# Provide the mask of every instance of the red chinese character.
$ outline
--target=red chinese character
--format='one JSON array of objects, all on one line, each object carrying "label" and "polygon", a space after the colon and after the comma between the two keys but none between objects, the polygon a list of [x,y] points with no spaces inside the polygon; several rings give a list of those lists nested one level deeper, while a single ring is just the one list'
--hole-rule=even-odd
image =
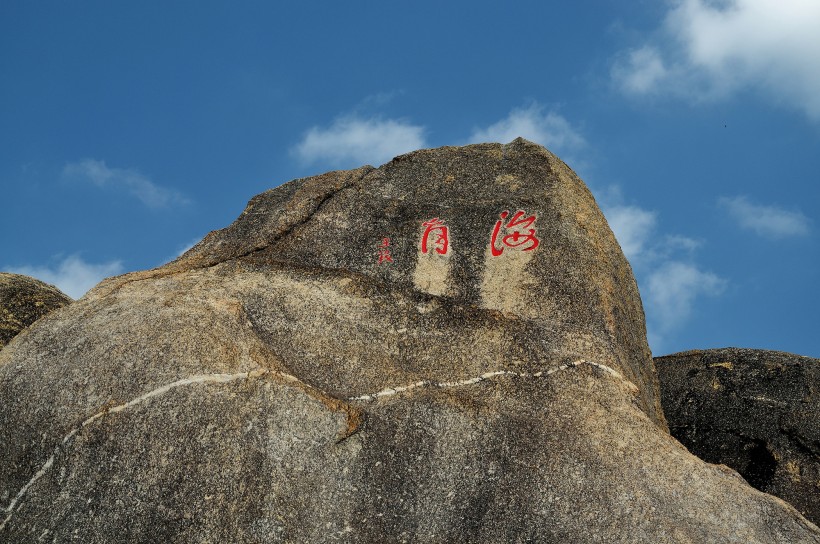
[{"label": "red chinese character", "polygon": [[448,233],[448,227],[438,218],[434,218],[421,224],[426,227],[421,240],[421,250],[424,255],[428,252],[428,238],[435,233],[435,239],[431,247],[438,253],[442,255],[447,254],[449,242]]},{"label": "red chinese character", "polygon": [[[526,212],[519,210],[504,227],[506,229],[516,229],[511,233],[500,238],[501,246],[497,247],[498,238],[502,227],[503,221],[509,216],[509,211],[505,210],[500,215],[500,220],[496,222],[492,235],[491,242],[491,250],[493,256],[500,256],[503,252],[505,246],[515,249],[519,249],[523,251],[531,251],[538,247],[540,242],[535,235],[536,229],[531,227],[537,218],[533,215],[528,217],[523,217]],[[529,243],[528,247],[520,247]],[[530,229],[525,233],[523,229]]]},{"label": "red chinese character", "polygon": [[384,262],[388,262],[392,263],[393,261],[390,251],[390,238],[384,237],[378,251],[378,265]]}]

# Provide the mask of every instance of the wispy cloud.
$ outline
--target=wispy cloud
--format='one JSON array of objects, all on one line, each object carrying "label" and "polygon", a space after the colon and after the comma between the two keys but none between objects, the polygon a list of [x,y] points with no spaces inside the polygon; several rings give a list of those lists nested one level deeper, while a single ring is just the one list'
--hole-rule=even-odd
[{"label": "wispy cloud", "polygon": [[301,142],[291,149],[292,154],[305,163],[323,162],[336,166],[356,166],[364,164],[382,164],[401,154],[423,148],[427,146],[424,136],[425,128],[400,119],[386,119],[379,116],[368,117],[355,113],[339,117],[327,127],[312,127],[305,134]]},{"label": "wispy cloud", "polygon": [[103,160],[85,159],[78,162],[67,164],[63,169],[63,176],[69,179],[82,181],[90,183],[98,187],[124,191],[140,200],[143,204],[154,209],[167,207],[173,204],[185,204],[189,201],[180,193],[174,190],[157,185],[144,175],[134,170],[108,167]]},{"label": "wispy cloud", "polygon": [[807,235],[810,231],[810,220],[802,212],[795,210],[788,210],[772,205],[762,205],[754,204],[745,196],[719,199],[719,205],[726,209],[728,213],[742,228],[753,231],[760,236],[773,239]]},{"label": "wispy cloud", "polygon": [[670,340],[691,318],[698,300],[705,296],[716,296],[723,292],[728,282],[712,272],[702,269],[694,260],[694,252],[701,243],[686,236],[662,234],[657,231],[658,213],[633,204],[626,204],[618,187],[612,187],[597,196],[612,230],[634,270],[640,289],[646,315],[649,341],[654,351],[659,352],[666,350]]},{"label": "wispy cloud", "polygon": [[[403,119],[386,118],[378,114],[369,114],[365,112],[390,101],[395,94],[369,96],[350,113],[339,116],[328,126],[314,126],[307,130],[300,142],[290,149],[292,156],[307,164],[320,162],[339,167],[356,166],[367,163],[377,165],[388,161],[398,155],[429,146],[425,138],[426,128]],[[500,142],[506,143],[520,137],[539,143],[557,152],[570,153],[583,147],[586,143],[581,134],[561,115],[534,102],[527,106],[512,109],[506,117],[484,128],[475,128],[467,139],[460,143]]]},{"label": "wispy cloud", "polygon": [[606,216],[610,226],[626,257],[632,262],[637,262],[646,255],[647,245],[656,223],[656,213],[635,206],[615,205],[606,209]]},{"label": "wispy cloud", "polygon": [[87,262],[77,255],[71,255],[52,266],[32,266],[28,265],[6,268],[9,272],[27,275],[56,286],[62,291],[71,297],[77,299],[84,295],[88,290],[105,278],[122,273],[123,269],[122,263],[118,260],[95,264]]},{"label": "wispy cloud", "polygon": [[660,326],[660,332],[664,333],[669,332],[682,324],[690,318],[692,311],[692,305],[697,297],[703,295],[718,295],[725,289],[727,282],[713,273],[701,270],[693,264],[677,261],[668,261],[663,263],[649,274],[647,278],[647,294],[652,306],[652,310],[656,324]]},{"label": "wispy cloud", "polygon": [[751,87],[763,90],[777,101],[796,107],[815,120],[820,120],[820,37],[820,2],[812,0],[677,0],[669,11],[662,26],[648,42],[632,50],[621,53],[612,70],[613,81],[626,93],[643,96],[650,94],[670,94],[681,98],[712,99]]},{"label": "wispy cloud", "polygon": [[507,143],[518,137],[522,137],[545,146],[557,152],[564,153],[576,150],[585,145],[585,140],[577,130],[561,115],[552,111],[546,111],[542,105],[534,102],[528,106],[511,110],[507,117],[485,128],[475,128],[469,138],[469,142],[473,143],[488,142],[496,142]]},{"label": "wispy cloud", "polygon": [[646,94],[654,91],[666,80],[669,74],[659,51],[651,46],[643,46],[643,47],[626,52],[613,67],[612,76],[624,91],[634,94]]}]

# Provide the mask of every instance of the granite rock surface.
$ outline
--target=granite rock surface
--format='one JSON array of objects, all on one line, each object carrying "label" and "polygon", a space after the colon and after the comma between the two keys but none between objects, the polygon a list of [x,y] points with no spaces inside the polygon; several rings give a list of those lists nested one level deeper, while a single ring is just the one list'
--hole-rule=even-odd
[{"label": "granite rock surface", "polygon": [[45,315],[56,309],[68,304],[73,300],[54,286],[24,275],[0,272],[0,348],[6,345],[20,332]]},{"label": "granite rock surface", "polygon": [[645,336],[643,311],[631,270],[587,187],[562,161],[541,147],[520,139],[506,145],[490,144],[417,151],[383,165],[295,180],[255,197],[234,224],[212,233],[182,257],[161,268],[107,279],[82,299],[31,328],[26,336],[0,352],[0,535],[0,541],[171,542],[820,542],[820,531],[784,501],[754,489],[729,468],[704,463],[669,436],[661,408],[659,386]]},{"label": "granite rock surface", "polygon": [[662,400],[672,434],[693,453],[708,462],[724,464],[736,470],[755,488],[784,499],[815,523],[820,522],[820,360],[782,352],[753,349],[726,348],[679,353],[655,359],[661,384]]}]

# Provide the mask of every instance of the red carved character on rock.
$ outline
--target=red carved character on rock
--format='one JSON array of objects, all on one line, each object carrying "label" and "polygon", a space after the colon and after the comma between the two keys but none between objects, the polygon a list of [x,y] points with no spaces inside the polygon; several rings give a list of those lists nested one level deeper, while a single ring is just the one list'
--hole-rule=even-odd
[{"label": "red carved character on rock", "polygon": [[435,238],[430,246],[436,253],[443,255],[447,254],[449,243],[448,227],[438,218],[434,218],[421,224],[426,227],[421,240],[421,252],[424,254],[428,253],[428,241],[431,236]]},{"label": "red carved character on rock", "polygon": [[[532,227],[536,219],[534,215],[525,217],[525,212],[519,209],[505,225],[504,222],[509,215],[509,211],[505,210],[500,215],[500,219],[496,223],[492,234],[491,243],[492,256],[500,256],[506,247],[523,251],[531,251],[538,247],[540,242],[536,236],[536,228]],[[506,231],[511,231],[513,232],[500,237],[502,225]]]},{"label": "red carved character on rock", "polygon": [[390,238],[386,237],[382,239],[382,242],[378,249],[378,264],[385,262],[393,263],[393,261],[390,250]]}]

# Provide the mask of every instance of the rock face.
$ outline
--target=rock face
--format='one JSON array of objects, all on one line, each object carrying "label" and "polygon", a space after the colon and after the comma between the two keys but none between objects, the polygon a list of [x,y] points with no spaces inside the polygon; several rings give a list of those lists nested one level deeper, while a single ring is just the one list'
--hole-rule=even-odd
[{"label": "rock face", "polygon": [[0,349],[7,344],[21,331],[48,313],[69,303],[73,300],[53,286],[27,276],[0,272]]},{"label": "rock face", "polygon": [[293,181],[255,197],[234,224],[210,235],[178,260],[158,269],[108,279],[70,307],[39,322],[0,355],[0,497],[6,513],[0,521],[0,541],[25,542],[40,538],[94,542],[820,542],[820,531],[783,501],[755,490],[730,469],[701,462],[667,434],[654,367],[646,342],[641,304],[629,266],[587,188],[565,164],[540,146],[519,139],[508,145],[489,144],[413,152],[377,169],[368,167]]},{"label": "rock face", "polygon": [[661,384],[662,400],[673,436],[679,440],[693,453],[708,462],[724,464],[736,470],[754,487],[788,501],[814,523],[820,522],[820,360],[776,351],[729,348],[679,353],[655,359]]}]

